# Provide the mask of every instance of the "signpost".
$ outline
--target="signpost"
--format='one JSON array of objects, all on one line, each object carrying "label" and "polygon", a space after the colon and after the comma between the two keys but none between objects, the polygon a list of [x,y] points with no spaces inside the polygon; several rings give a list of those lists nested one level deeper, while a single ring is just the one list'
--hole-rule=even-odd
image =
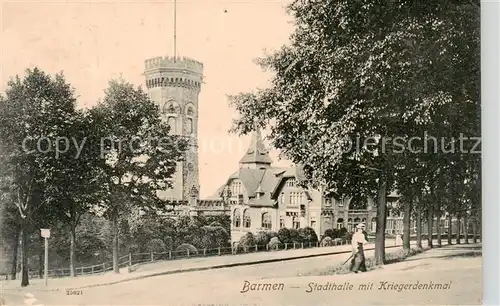
[{"label": "signpost", "polygon": [[44,268],[44,281],[45,287],[47,287],[48,273],[48,240],[50,237],[50,229],[41,229],[41,237],[45,238],[44,239],[45,248]]}]

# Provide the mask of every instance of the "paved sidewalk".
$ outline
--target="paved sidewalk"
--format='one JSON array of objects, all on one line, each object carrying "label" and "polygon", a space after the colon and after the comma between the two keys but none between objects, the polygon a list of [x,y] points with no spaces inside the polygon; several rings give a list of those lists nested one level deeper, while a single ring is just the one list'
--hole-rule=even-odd
[{"label": "paved sidewalk", "polygon": [[[271,262],[330,255],[341,253],[347,253],[351,251],[351,245],[336,246],[278,251],[261,252],[223,256],[203,257],[188,259],[159,261],[154,263],[147,264],[139,267],[136,272],[128,273],[125,269],[121,269],[121,274],[115,274],[111,272],[104,274],[99,274],[88,276],[82,276],[71,278],[67,277],[63,278],[49,279],[47,288],[44,287],[43,279],[31,279],[30,284],[26,289],[31,291],[42,290],[64,290],[67,288],[86,288],[113,284],[155,276],[178,273],[223,268],[245,265],[259,264]],[[24,289],[20,287],[20,280],[9,280],[0,282],[0,287],[7,290]],[[401,245],[396,246],[394,240],[386,240],[386,248],[401,247]],[[367,244],[366,250],[374,249],[374,243]]]}]

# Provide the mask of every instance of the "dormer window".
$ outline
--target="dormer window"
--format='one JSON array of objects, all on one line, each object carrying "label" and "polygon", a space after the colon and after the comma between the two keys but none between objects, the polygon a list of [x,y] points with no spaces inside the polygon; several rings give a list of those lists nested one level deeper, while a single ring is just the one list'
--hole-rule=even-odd
[{"label": "dormer window", "polygon": [[237,196],[238,196],[242,194],[242,185],[241,181],[237,180],[235,180],[232,182],[231,189],[232,195]]},{"label": "dormer window", "polygon": [[326,198],[325,202],[325,206],[328,207],[332,206],[332,199],[330,198]]},{"label": "dormer window", "polygon": [[286,183],[286,187],[295,187],[296,185],[296,180],[293,178],[291,178],[287,180]]}]

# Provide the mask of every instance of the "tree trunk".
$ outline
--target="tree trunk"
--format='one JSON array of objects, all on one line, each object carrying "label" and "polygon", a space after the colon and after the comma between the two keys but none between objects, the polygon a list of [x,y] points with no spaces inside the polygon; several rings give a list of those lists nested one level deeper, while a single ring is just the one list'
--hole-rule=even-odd
[{"label": "tree trunk", "polygon": [[38,252],[38,261],[39,263],[38,268],[39,278],[43,278],[44,268],[44,239],[46,238],[41,237],[41,234],[39,237],[39,243],[40,249]]},{"label": "tree trunk", "polygon": [[433,241],[432,243],[433,234],[432,236],[433,230],[433,222],[434,214],[433,203],[431,202],[428,209],[427,226],[428,232],[428,236],[427,238],[428,242],[428,246],[429,248],[433,248]]},{"label": "tree trunk", "polygon": [[411,246],[410,245],[411,219],[412,203],[412,202],[411,198],[409,200],[404,203],[403,212],[403,246],[404,254],[407,255],[409,254]]},{"label": "tree trunk", "polygon": [[416,205],[417,203],[416,220],[416,244],[418,249],[422,249],[422,221],[421,214],[422,216],[421,207],[421,203],[418,202],[418,199]]},{"label": "tree trunk", "polygon": [[456,234],[456,242],[457,244],[461,244],[460,239],[461,232],[460,228],[461,224],[461,216],[458,214],[457,213],[456,220],[457,218],[456,225],[456,229],[457,227]]},{"label": "tree trunk", "polygon": [[472,232],[473,237],[472,235],[472,241],[474,244],[477,243],[477,229],[476,231],[477,225],[477,220],[475,217],[474,220],[472,224],[472,228],[473,234]]},{"label": "tree trunk", "polygon": [[468,236],[469,236],[468,233],[468,216],[467,211],[464,216],[464,234],[465,244],[468,244],[469,243]]},{"label": "tree trunk", "polygon": [[13,252],[13,258],[11,270],[11,280],[15,280],[17,276],[18,254],[20,244],[19,242],[21,235],[21,231],[19,230],[17,230],[15,236]]},{"label": "tree trunk", "polygon": [[448,235],[447,239],[448,245],[452,245],[452,236],[453,230],[452,219],[452,215],[450,214],[448,214]]},{"label": "tree trunk", "polygon": [[76,231],[75,226],[71,226],[70,233],[70,276],[73,277],[75,276],[75,251],[76,235]]},{"label": "tree trunk", "polygon": [[119,233],[118,222],[118,218],[115,213],[112,220],[113,240],[112,250],[113,256],[113,269],[114,273],[118,274],[120,273],[119,268],[119,257],[118,253],[119,249]]},{"label": "tree trunk", "polygon": [[385,240],[386,214],[386,183],[382,176],[379,180],[379,188],[377,198],[377,223],[375,245],[375,265],[379,266],[384,264],[385,256]]},{"label": "tree trunk", "polygon": [[439,247],[443,246],[442,245],[441,225],[441,217],[439,214],[437,217],[436,223],[437,241]]},{"label": "tree trunk", "polygon": [[24,219],[22,220],[21,235],[21,286],[24,287],[28,286],[29,284],[28,266],[27,241],[28,236],[27,231],[26,220]]}]

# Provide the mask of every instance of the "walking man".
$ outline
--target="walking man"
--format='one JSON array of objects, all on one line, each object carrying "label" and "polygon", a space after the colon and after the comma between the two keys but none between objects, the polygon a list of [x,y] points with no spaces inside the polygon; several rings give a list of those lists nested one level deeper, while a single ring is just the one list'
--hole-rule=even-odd
[{"label": "walking man", "polygon": [[363,225],[359,223],[356,227],[356,231],[352,237],[352,242],[353,258],[351,264],[350,270],[356,273],[359,271],[366,272],[366,268],[364,250],[364,245],[368,242],[363,232]]}]

